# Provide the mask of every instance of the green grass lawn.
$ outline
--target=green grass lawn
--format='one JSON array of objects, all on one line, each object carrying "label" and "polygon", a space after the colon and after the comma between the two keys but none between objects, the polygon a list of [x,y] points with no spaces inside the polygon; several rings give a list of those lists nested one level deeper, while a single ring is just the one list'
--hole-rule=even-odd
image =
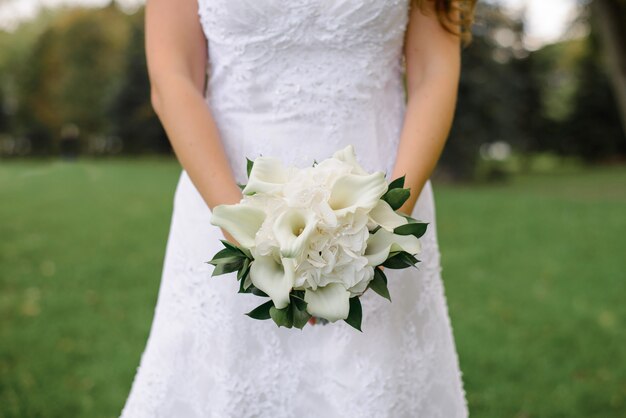
[{"label": "green grass lawn", "polygon": [[[626,405],[626,168],[615,168],[556,175],[526,176],[501,185],[457,186],[435,184],[444,280],[472,416],[500,418],[599,417],[624,417]],[[120,412],[147,337],[157,293],[175,186],[180,170],[175,160],[135,160],[63,162],[0,162],[0,417],[116,417]]]}]

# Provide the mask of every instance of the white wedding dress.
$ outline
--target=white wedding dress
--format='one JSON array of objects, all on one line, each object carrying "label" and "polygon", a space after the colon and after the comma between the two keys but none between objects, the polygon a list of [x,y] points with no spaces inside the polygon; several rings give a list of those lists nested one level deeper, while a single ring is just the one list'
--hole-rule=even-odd
[{"label": "white wedding dress", "polygon": [[[183,170],[178,183],[159,296],[150,336],[121,417],[128,418],[160,417],[175,418],[289,418],[293,417],[356,418],[460,418],[468,414],[440,273],[440,256],[437,243],[433,194],[428,181],[411,216],[430,223],[417,269],[387,270],[392,303],[369,290],[363,296],[362,334],[342,321],[326,325],[307,325],[303,330],[279,328],[271,320],[259,321],[243,315],[266,300],[250,294],[237,294],[238,284],[233,274],[211,277],[212,267],[205,263],[222,247],[220,230],[210,224],[210,211]],[[410,0],[199,0],[199,18],[208,41],[209,73],[206,103],[213,112],[237,182],[246,183],[246,157],[276,156],[288,164],[304,167],[327,157],[351,143],[366,170],[382,170],[391,175],[405,111],[402,50]]]}]

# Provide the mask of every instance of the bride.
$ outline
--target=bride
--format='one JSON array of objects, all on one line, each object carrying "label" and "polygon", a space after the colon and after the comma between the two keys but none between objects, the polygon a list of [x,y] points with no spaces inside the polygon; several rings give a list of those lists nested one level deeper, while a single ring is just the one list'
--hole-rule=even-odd
[{"label": "bride", "polygon": [[[467,38],[474,0],[189,0],[147,0],[146,43],[153,106],[163,124],[183,168],[174,197],[174,207],[157,305],[147,345],[122,414],[125,418],[158,417],[190,418],[211,417],[391,417],[458,418],[468,414],[442,283],[432,187],[429,178],[439,158],[452,122],[460,69],[460,44]],[[257,321],[244,315],[259,304],[256,295],[237,294],[238,284],[231,275],[211,277],[212,267],[205,263],[222,247],[218,239],[233,238],[210,223],[211,207],[239,202],[242,196],[238,184],[246,183],[246,159],[263,155],[281,158],[285,164],[303,167],[322,160],[349,144],[354,145],[360,164],[368,171],[381,170],[391,179],[404,175],[412,196],[400,210],[430,224],[417,269],[387,271],[392,304],[370,291],[363,294],[362,334],[345,323],[307,325],[303,330],[279,328],[271,321]]]}]

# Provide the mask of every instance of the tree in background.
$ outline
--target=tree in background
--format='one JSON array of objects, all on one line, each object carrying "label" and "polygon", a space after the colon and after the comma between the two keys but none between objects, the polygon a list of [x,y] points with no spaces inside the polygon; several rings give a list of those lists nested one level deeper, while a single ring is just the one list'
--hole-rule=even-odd
[{"label": "tree in background", "polygon": [[587,36],[550,45],[533,53],[533,67],[532,71],[533,83],[539,87],[541,97],[539,111],[541,121],[533,132],[534,143],[531,150],[540,151],[551,151],[563,155],[576,156],[585,161],[593,163],[614,159],[623,159],[626,155],[626,140],[620,121],[620,113],[616,98],[615,91],[611,89],[610,72],[605,60],[606,50],[601,47],[603,42],[598,26],[605,23],[590,18],[590,9],[584,6],[575,25],[585,25],[590,30]]},{"label": "tree in background", "polygon": [[521,21],[506,14],[496,5],[489,3],[479,3],[477,10],[477,22],[474,29],[474,42],[462,52],[463,68],[459,88],[459,94],[455,120],[438,169],[439,174],[445,174],[457,179],[473,179],[475,166],[479,157],[479,149],[482,144],[503,141],[526,151],[528,147],[534,110],[538,97],[530,78],[529,56],[523,45],[522,40],[524,27]]},{"label": "tree in background", "polygon": [[5,98],[3,93],[0,89],[0,134],[7,131],[8,129],[9,122],[8,113],[8,109],[7,111],[8,106],[6,102],[6,98]]},{"label": "tree in background", "polygon": [[626,138],[626,0],[593,0],[591,6],[593,33],[596,33],[601,42],[610,82],[613,92],[624,135]]},{"label": "tree in background", "polygon": [[[624,54],[626,40],[615,41],[618,36],[622,37],[625,25],[619,25],[619,31],[612,29],[610,42],[602,29],[609,23],[596,19],[591,21],[590,33],[584,37],[548,45],[537,51],[526,51],[522,42],[524,28],[521,21],[505,13],[496,5],[482,2],[477,9],[477,23],[474,28],[474,42],[463,51],[463,70],[460,81],[458,106],[455,121],[438,169],[438,174],[446,174],[458,179],[471,179],[475,177],[481,144],[504,141],[518,153],[524,155],[547,151],[561,155],[574,156],[588,162],[595,163],[626,158],[626,140],[620,122],[620,96],[626,95],[626,90],[614,87],[622,81],[615,81],[617,54]],[[626,23],[625,9],[617,9],[617,4],[623,5],[626,0],[606,0],[612,4],[615,17]],[[588,7],[583,7],[577,25],[589,25],[590,16]],[[623,73],[626,68],[621,63],[619,67]]]},{"label": "tree in background", "polygon": [[122,144],[121,150],[129,153],[170,152],[169,142],[151,106],[149,85],[143,43],[143,8],[131,15],[123,13],[113,1],[109,6],[100,9],[88,8],[65,8],[42,12],[35,22],[23,24],[14,34],[0,34],[0,47],[6,39],[24,47],[0,51],[0,93],[12,90],[10,97],[17,105],[17,114],[11,128],[13,135],[29,137],[34,146],[34,153],[41,154],[56,153],[66,137],[78,138],[83,151],[93,151],[97,148],[91,145],[114,139]]},{"label": "tree in background", "polygon": [[[546,151],[577,156],[595,163],[626,156],[624,135],[619,128],[620,114],[615,108],[624,92],[619,86],[624,65],[601,59],[600,50],[609,58],[623,53],[626,42],[622,42],[624,26],[603,31],[606,22],[594,20],[590,36],[549,45],[535,52],[526,50],[523,43],[524,27],[521,19],[506,13],[493,3],[481,2],[478,7],[474,43],[463,51],[463,64],[455,122],[438,168],[438,174],[460,179],[473,179],[481,166],[480,151],[484,144],[504,143],[520,156]],[[0,33],[0,100],[4,105],[4,122],[0,129],[17,138],[28,137],[33,151],[39,154],[57,154],[61,137],[79,138],[84,150],[96,150],[84,145],[115,139],[123,152],[135,154],[147,152],[171,152],[169,142],[151,106],[150,91],[143,46],[143,9],[131,15],[124,13],[113,2],[105,8],[63,8],[43,11],[34,21],[24,23],[13,33]],[[613,16],[623,16],[625,0],[580,0],[588,5],[579,19],[586,25],[592,15],[598,17],[599,3],[613,5]]]},{"label": "tree in background", "polygon": [[123,76],[119,79],[113,96],[108,109],[112,124],[111,134],[122,139],[124,151],[135,154],[147,152],[156,153],[166,153],[171,151],[170,143],[151,105],[150,94],[150,86],[145,58],[144,43],[144,10],[142,9],[129,18],[130,26],[130,38],[125,52]]},{"label": "tree in background", "polygon": [[[0,76],[0,134],[9,131],[9,114],[10,110],[9,99],[6,92],[10,84],[10,80],[6,80]],[[5,34],[0,33],[0,50],[4,50],[5,45],[9,44],[9,37]],[[4,73],[0,67],[0,74]]]},{"label": "tree in background", "polygon": [[45,152],[49,151],[48,140],[49,136],[45,128],[35,121],[31,123],[20,123],[19,105],[24,98],[21,86],[32,73],[33,67],[38,65],[37,57],[34,52],[35,46],[52,21],[58,18],[59,10],[45,9],[32,20],[22,24],[12,33],[0,31],[0,96],[3,96],[3,100],[5,115],[8,119],[4,125],[5,133],[15,137],[19,137],[29,133],[31,137],[42,138],[38,142],[39,146],[37,150]]},{"label": "tree in background", "polygon": [[620,110],[616,103],[616,99],[611,88],[610,79],[607,75],[607,70],[603,63],[595,30],[591,35],[586,41],[588,46],[585,54],[582,58],[580,65],[579,85],[573,100],[573,108],[569,118],[565,119],[560,126],[560,146],[558,150],[564,154],[581,156],[587,162],[600,162],[626,155],[626,135],[620,122]]},{"label": "tree in background", "polygon": [[125,15],[113,5],[102,9],[74,8],[59,14],[38,38],[27,60],[22,65],[17,75],[18,87],[18,124],[23,132],[31,137],[36,150],[50,152],[59,140],[63,127],[69,124],[77,126],[83,139],[106,131],[110,123],[106,117],[107,108],[114,85],[122,76],[122,64],[128,37],[128,28]]}]

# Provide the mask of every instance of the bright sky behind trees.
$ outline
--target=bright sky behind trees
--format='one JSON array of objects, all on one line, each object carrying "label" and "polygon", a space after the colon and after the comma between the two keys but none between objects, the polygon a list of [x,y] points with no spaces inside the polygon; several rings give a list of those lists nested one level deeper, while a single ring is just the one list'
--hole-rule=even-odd
[{"label": "bright sky behind trees", "polygon": [[[488,1],[502,4],[513,13],[525,13],[527,28],[527,43],[530,48],[538,48],[543,44],[557,41],[565,32],[576,12],[576,0],[488,0]],[[34,15],[40,6],[49,6],[73,4],[100,6],[108,4],[111,0],[0,0],[0,28],[12,29],[20,21]],[[145,2],[142,0],[118,0],[119,4],[131,10]]]}]

